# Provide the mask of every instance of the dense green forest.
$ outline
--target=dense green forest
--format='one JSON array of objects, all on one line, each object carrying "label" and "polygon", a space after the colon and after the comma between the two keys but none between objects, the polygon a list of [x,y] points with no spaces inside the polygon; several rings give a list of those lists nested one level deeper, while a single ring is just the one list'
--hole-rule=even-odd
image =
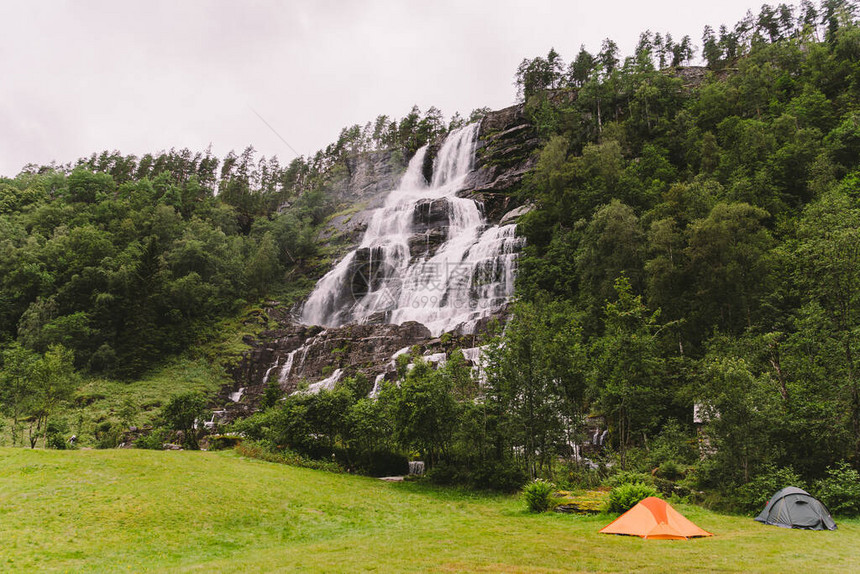
[{"label": "dense green forest", "polygon": [[[514,74],[519,97],[544,141],[536,166],[517,193],[519,202],[533,206],[517,228],[528,240],[519,264],[516,299],[508,326],[487,346],[483,385],[456,356],[438,372],[415,358],[415,369],[400,365],[400,384],[386,387],[378,400],[367,399],[368,381],[347,378],[336,391],[280,399],[275,387],[263,399],[268,409],[236,426],[252,438],[314,458],[337,453],[343,465],[372,472],[411,453],[421,454],[437,480],[503,488],[516,486],[531,475],[579,485],[599,481],[607,466],[656,476],[670,492],[712,492],[738,507],[752,508],[782,483],[835,488],[860,465],[860,209],[860,29],[854,2],[824,0],[820,5],[766,6],[732,26],[704,29],[700,54],[706,66],[686,67],[696,53],[691,38],[644,32],[633,55],[622,59],[615,43],[607,39],[595,55],[583,47],[569,64],[557,51],[523,61]],[[0,334],[3,340],[3,404],[11,417],[30,391],[15,390],[29,367],[50,358],[59,372],[74,358],[74,369],[132,378],[204,336],[215,321],[262,297],[301,297],[330,261],[314,240],[316,229],[337,208],[326,190],[344,174],[348,155],[395,147],[404,156],[463,121],[458,115],[446,126],[438,109],[423,113],[416,109],[399,122],[385,117],[343,130],[338,142],[310,159],[300,158],[283,168],[274,160],[255,160],[253,150],[223,160],[184,151],[137,158],[105,153],[66,167],[32,167],[0,184]],[[561,461],[585,436],[585,417],[599,414],[611,431],[599,469]]]},{"label": "dense green forest", "polygon": [[353,464],[376,460],[370,452],[417,452],[434,467],[431,477],[483,486],[509,487],[531,475],[574,485],[600,481],[584,465],[559,463],[585,437],[585,416],[600,415],[609,427],[613,467],[656,477],[668,492],[708,492],[737,508],[755,509],[773,488],[790,483],[814,487],[841,511],[860,510],[855,486],[851,503],[825,494],[856,482],[860,453],[860,385],[855,358],[860,350],[860,32],[854,3],[825,0],[820,6],[766,6],[731,27],[706,28],[702,37],[705,67],[680,67],[692,57],[691,39],[643,32],[634,55],[621,60],[615,43],[606,39],[597,55],[582,49],[569,64],[553,49],[544,57],[524,60],[514,75],[519,95],[545,141],[537,165],[519,192],[521,202],[534,205],[518,228],[528,240],[518,268],[517,301],[506,329],[486,351],[486,383],[479,389],[455,359],[443,371],[417,366],[372,402],[350,391],[365,382],[346,382],[340,395],[300,396],[245,423],[248,434],[312,454],[342,447]]},{"label": "dense green forest", "polygon": [[[562,399],[571,396],[609,419],[618,451],[645,447],[672,419],[690,425],[693,404],[700,404],[712,454],[697,466],[697,484],[727,490],[780,468],[811,481],[842,460],[860,463],[860,388],[855,361],[860,323],[860,210],[858,180],[860,121],[860,31],[853,2],[825,1],[818,7],[764,6],[757,16],[749,14],[732,28],[705,29],[703,40],[707,70],[701,81],[672,66],[688,58],[683,45],[647,32],[641,35],[635,54],[620,63],[609,40],[595,57],[582,50],[565,72],[553,50],[546,57],[523,61],[516,78],[524,98],[548,140],[522,196],[537,206],[519,227],[528,240],[519,275],[520,308],[514,323],[534,334],[522,339],[519,356],[504,358],[515,368],[537,369],[545,375],[523,382]],[[569,320],[573,368],[553,360],[554,320],[550,299]]]}]

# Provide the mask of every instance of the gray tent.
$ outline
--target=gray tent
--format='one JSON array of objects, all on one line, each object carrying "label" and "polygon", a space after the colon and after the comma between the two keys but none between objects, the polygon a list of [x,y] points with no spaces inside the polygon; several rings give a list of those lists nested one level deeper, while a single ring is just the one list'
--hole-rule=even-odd
[{"label": "gray tent", "polygon": [[765,524],[789,528],[817,530],[835,530],[837,527],[829,511],[825,505],[804,490],[794,487],[787,487],[774,494],[767,504],[765,509],[754,519]]}]

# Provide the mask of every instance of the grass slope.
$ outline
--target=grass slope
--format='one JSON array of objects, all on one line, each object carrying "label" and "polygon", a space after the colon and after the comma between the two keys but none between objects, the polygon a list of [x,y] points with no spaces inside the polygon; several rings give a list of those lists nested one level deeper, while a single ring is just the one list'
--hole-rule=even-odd
[{"label": "grass slope", "polygon": [[[55,412],[52,418],[54,422],[60,422],[66,437],[77,434],[79,446],[98,446],[96,435],[116,434],[130,426],[142,426],[155,423],[161,412],[161,407],[175,395],[191,391],[200,392],[209,397],[215,397],[220,387],[234,383],[227,372],[228,365],[237,362],[242,352],[250,349],[244,338],[256,338],[262,330],[269,327],[263,307],[249,305],[236,315],[223,319],[206,330],[201,331],[199,343],[183,354],[167,358],[159,365],[132,382],[87,375],[70,401]],[[11,446],[11,419],[0,416],[0,446]],[[289,303],[304,295],[311,288],[306,285],[291,292],[282,292],[282,301]],[[216,409],[224,407],[215,400],[211,406]],[[22,430],[26,441],[28,422]],[[122,412],[130,408],[130,413]]]},{"label": "grass slope", "polygon": [[860,566],[860,521],[841,521],[837,532],[806,532],[762,526],[748,518],[718,515],[695,507],[679,507],[689,518],[718,536],[690,541],[656,541],[601,535],[596,532],[610,520],[608,516],[529,515],[517,498],[471,494],[407,483],[391,484],[368,478],[333,474],[244,459],[230,453],[164,452],[129,450],[67,452],[0,448],[0,571],[146,571],[207,572],[336,571],[633,572],[849,571]]},{"label": "grass slope", "polygon": [[[64,436],[78,435],[80,446],[96,446],[95,435],[100,427],[113,425],[116,431],[123,430],[129,425],[140,426],[154,423],[163,405],[174,395],[189,391],[198,391],[212,397],[221,386],[229,381],[221,368],[204,359],[174,358],[137,381],[127,382],[101,378],[89,378],[84,381],[69,404],[54,414],[53,421],[64,421],[66,430]],[[0,446],[11,446],[11,419],[4,419],[0,425]],[[123,422],[121,412],[127,401],[131,404],[132,410],[127,420]],[[25,423],[24,436],[28,434],[27,427],[29,423]],[[37,445],[43,446],[41,439]]]}]

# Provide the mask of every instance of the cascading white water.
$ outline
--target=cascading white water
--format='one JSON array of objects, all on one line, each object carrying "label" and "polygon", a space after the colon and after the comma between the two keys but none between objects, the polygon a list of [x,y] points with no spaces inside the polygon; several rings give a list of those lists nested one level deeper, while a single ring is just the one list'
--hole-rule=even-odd
[{"label": "cascading white water", "polygon": [[478,125],[474,124],[452,132],[442,144],[434,161],[432,181],[428,184],[422,173],[428,147],[421,148],[412,159],[398,188],[389,194],[383,207],[375,211],[360,245],[319,281],[303,309],[302,322],[333,327],[353,323],[380,322],[399,324],[412,320],[425,324],[434,336],[459,327],[466,333],[473,331],[477,321],[502,307],[512,294],[516,254],[522,241],[514,235],[515,225],[488,226],[478,203],[471,199],[456,197],[473,166]]},{"label": "cascading white water", "polygon": [[316,394],[324,390],[330,391],[334,390],[343,373],[343,370],[339,368],[334,371],[329,377],[315,383],[309,385],[306,390],[295,391],[296,393],[311,394]]}]

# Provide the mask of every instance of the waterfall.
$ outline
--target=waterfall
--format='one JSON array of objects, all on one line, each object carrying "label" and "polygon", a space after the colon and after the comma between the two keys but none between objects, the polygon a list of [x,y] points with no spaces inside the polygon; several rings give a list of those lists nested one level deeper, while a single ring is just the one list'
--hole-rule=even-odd
[{"label": "waterfall", "polygon": [[373,398],[377,398],[381,389],[382,382],[385,380],[386,373],[380,373],[375,379],[373,387],[367,397]]},{"label": "waterfall", "polygon": [[264,385],[268,382],[271,371],[277,367],[278,365],[278,360],[276,359],[275,363],[267,369],[262,380],[262,382]]},{"label": "waterfall", "polygon": [[457,197],[469,172],[473,169],[478,125],[472,124],[449,134],[439,149],[434,161],[432,181],[428,183],[422,173],[428,151],[427,146],[420,149],[411,160],[398,188],[389,193],[383,206],[375,211],[360,244],[319,281],[303,308],[302,323],[334,327],[352,323],[388,323],[421,322],[436,336],[459,327],[465,333],[473,332],[478,321],[501,308],[512,296],[516,255],[522,240],[514,236],[515,225],[489,226],[478,203],[472,199]]},{"label": "waterfall", "polygon": [[301,393],[308,394],[316,394],[323,390],[330,391],[334,390],[337,382],[339,381],[343,373],[342,369],[338,368],[328,377],[315,383],[310,384],[305,391],[297,391],[293,394]]},{"label": "waterfall", "polygon": [[[298,348],[288,354],[286,359],[285,364],[279,376],[279,383],[283,383],[288,380],[291,373],[295,355],[297,354]],[[277,365],[277,360],[275,364]]]}]

